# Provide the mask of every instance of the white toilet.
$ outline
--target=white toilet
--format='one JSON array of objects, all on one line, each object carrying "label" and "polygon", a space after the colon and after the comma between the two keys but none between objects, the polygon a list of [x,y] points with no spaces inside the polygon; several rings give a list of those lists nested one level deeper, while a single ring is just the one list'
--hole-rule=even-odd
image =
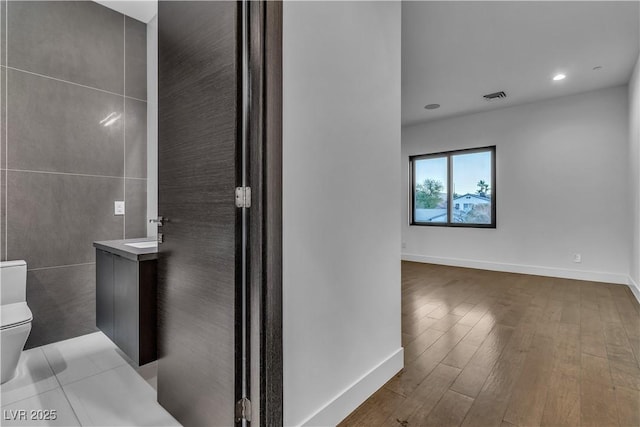
[{"label": "white toilet", "polygon": [[0,383],[4,383],[13,378],[16,372],[21,353],[31,330],[32,314],[26,303],[26,279],[27,265],[25,261],[8,261],[0,263],[0,317],[1,321],[0,336],[1,376]]}]

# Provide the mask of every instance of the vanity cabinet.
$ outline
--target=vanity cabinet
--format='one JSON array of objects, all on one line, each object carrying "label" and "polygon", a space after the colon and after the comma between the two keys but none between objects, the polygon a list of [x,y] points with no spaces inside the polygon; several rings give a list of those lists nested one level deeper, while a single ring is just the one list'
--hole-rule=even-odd
[{"label": "vanity cabinet", "polygon": [[157,259],[140,259],[136,256],[131,257],[109,251],[105,248],[96,245],[96,250],[96,325],[107,336],[130,358],[140,366],[157,359],[156,269]]},{"label": "vanity cabinet", "polygon": [[114,336],[114,265],[113,254],[100,250],[96,250],[96,326],[107,336],[113,341],[115,341]]}]

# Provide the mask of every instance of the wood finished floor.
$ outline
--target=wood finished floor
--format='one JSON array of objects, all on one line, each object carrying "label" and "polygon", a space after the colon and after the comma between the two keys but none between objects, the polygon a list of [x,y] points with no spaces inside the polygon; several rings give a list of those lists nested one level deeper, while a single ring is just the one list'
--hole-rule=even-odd
[{"label": "wood finished floor", "polygon": [[346,418],[339,426],[540,426],[640,426],[640,308],[627,286],[404,262],[402,268],[402,342],[405,358],[405,368]]}]

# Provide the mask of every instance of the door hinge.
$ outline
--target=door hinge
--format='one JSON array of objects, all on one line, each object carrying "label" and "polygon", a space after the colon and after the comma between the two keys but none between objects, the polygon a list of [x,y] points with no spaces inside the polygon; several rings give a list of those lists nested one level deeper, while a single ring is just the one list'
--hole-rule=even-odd
[{"label": "door hinge", "polygon": [[235,193],[236,207],[241,208],[247,208],[251,207],[251,187],[236,187]]},{"label": "door hinge", "polygon": [[251,422],[251,401],[245,397],[241,399],[236,403],[236,422],[240,422],[244,420]]}]

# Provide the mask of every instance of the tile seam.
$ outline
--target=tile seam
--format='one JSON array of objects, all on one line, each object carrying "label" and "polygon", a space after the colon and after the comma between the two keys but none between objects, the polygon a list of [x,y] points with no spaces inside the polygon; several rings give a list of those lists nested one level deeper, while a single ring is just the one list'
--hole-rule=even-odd
[{"label": "tile seam", "polygon": [[11,169],[3,168],[0,170],[8,172],[33,173],[59,175],[78,176],[98,178],[121,179],[146,180],[149,178],[137,177],[126,177],[122,176],[102,175],[98,175],[77,173],[65,172],[45,171],[22,169]]},{"label": "tile seam", "polygon": [[42,348],[42,346],[39,347],[51,371],[52,372],[57,383],[72,411],[73,415],[80,426],[82,425],[78,416],[61,382],[51,364],[46,354]]},{"label": "tile seam", "polygon": [[96,263],[94,262],[88,262],[90,263],[85,263],[67,264],[50,266],[27,269],[28,273],[30,271],[39,271],[52,269],[56,269],[70,267],[93,265]]},{"label": "tile seam", "polygon": [[[20,402],[39,396],[46,393],[54,391],[57,389],[61,388],[59,381],[58,382],[56,377],[56,382],[58,386],[48,390],[41,391],[29,396],[20,398],[14,401],[5,404],[7,405],[13,405]],[[32,348],[22,351],[31,351],[36,349],[41,351],[44,358],[52,373],[55,378],[55,373],[51,367],[49,362],[46,356],[42,350],[42,345],[37,347]],[[4,407],[5,402],[3,402]]]},{"label": "tile seam", "polygon": [[126,25],[126,15],[123,15],[123,96],[122,100],[123,106],[123,176],[126,180],[123,180],[123,200],[125,204],[124,206],[123,223],[123,229],[122,236],[124,240],[126,237],[126,213],[127,209],[126,186],[127,167],[126,162],[127,155],[126,148],[126,95]]},{"label": "tile seam", "polygon": [[[4,171],[5,198],[4,203],[5,214],[4,233],[4,259],[8,261],[8,184],[8,172]],[[8,73],[5,68],[5,85],[4,89],[5,115],[5,166],[8,170],[8,92]],[[8,14],[9,2],[5,0],[5,65],[8,65],[8,40],[9,36],[8,29]]]},{"label": "tile seam", "polygon": [[6,65],[1,65],[6,69],[36,76],[43,78],[48,79],[81,87],[109,94],[134,100],[141,102],[147,103],[147,100],[145,100],[106,90],[62,79],[26,70]]}]

